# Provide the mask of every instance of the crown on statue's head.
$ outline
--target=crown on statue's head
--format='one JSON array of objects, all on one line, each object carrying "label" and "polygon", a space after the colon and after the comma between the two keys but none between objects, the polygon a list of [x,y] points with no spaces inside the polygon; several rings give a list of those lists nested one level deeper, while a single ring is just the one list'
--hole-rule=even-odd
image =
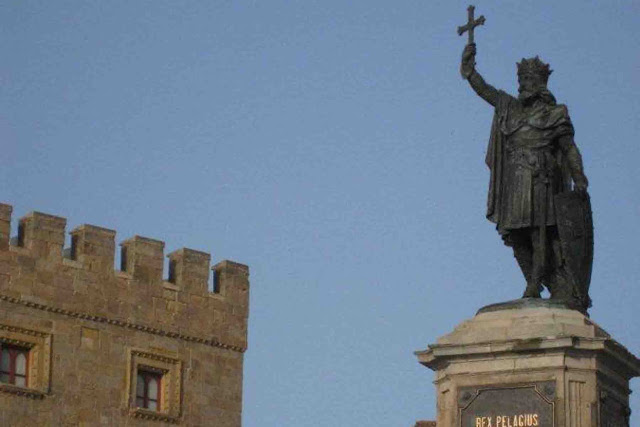
[{"label": "crown on statue's head", "polygon": [[518,75],[529,74],[537,76],[539,78],[546,84],[549,76],[552,72],[549,65],[540,60],[538,56],[527,59],[523,58],[521,62],[517,63],[518,71]]}]

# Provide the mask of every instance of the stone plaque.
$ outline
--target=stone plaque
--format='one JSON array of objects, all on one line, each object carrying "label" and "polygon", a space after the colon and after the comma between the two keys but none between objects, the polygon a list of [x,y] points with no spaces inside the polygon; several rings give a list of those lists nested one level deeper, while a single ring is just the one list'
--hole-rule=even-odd
[{"label": "stone plaque", "polygon": [[460,427],[554,427],[554,419],[555,382],[550,381],[530,384],[503,386],[464,388],[458,391],[458,400]]}]

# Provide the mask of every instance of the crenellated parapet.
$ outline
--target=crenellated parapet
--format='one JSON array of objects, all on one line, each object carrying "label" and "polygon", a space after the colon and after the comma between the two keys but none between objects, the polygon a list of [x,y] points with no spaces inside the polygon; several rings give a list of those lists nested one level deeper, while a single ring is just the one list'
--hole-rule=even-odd
[{"label": "crenellated parapet", "polygon": [[18,244],[22,247],[29,249],[34,256],[41,258],[47,258],[53,260],[60,260],[62,257],[62,250],[65,240],[65,235],[66,219],[64,218],[38,212],[31,212],[19,220],[18,237]]},{"label": "crenellated parapet", "polygon": [[121,267],[122,271],[128,273],[135,279],[148,284],[158,283],[163,280],[164,250],[164,242],[150,238],[137,236],[126,240],[121,243]]},{"label": "crenellated parapet", "polygon": [[210,262],[211,256],[207,253],[202,252],[187,248],[183,248],[169,254],[169,282],[175,284],[180,289],[196,293],[202,293],[208,290],[209,279],[213,280],[210,268]]},{"label": "crenellated parapet", "polygon": [[91,225],[81,225],[71,231],[71,246],[69,255],[71,259],[80,262],[88,271],[95,272],[100,272],[110,274],[114,273],[115,231],[108,229]]},{"label": "crenellated parapet", "polygon": [[8,248],[10,237],[10,226],[12,211],[13,210],[12,206],[4,204],[0,204],[0,250],[4,250]]},{"label": "crenellated parapet", "polygon": [[[120,265],[116,266],[116,231],[93,225],[81,225],[70,231],[71,246],[64,249],[67,219],[38,212],[29,213],[18,220],[18,237],[11,239],[12,206],[0,203],[0,300],[23,305],[65,316],[73,316],[98,322],[104,322],[158,335],[171,336],[243,352],[247,345],[247,323],[249,303],[249,268],[245,265],[226,260],[210,266],[211,256],[207,253],[185,248],[173,251],[165,257],[164,242],[137,235],[120,242]],[[165,262],[168,262],[168,277],[163,277]]]}]

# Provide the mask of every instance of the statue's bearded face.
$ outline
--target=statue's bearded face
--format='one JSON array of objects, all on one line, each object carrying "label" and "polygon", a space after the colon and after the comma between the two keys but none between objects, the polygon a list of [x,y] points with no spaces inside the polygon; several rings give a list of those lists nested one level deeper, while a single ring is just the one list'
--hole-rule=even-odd
[{"label": "statue's bearded face", "polygon": [[546,85],[539,76],[529,73],[518,74],[519,89],[518,90],[519,94],[519,98],[523,103],[528,104],[533,102],[540,93],[546,90]]}]

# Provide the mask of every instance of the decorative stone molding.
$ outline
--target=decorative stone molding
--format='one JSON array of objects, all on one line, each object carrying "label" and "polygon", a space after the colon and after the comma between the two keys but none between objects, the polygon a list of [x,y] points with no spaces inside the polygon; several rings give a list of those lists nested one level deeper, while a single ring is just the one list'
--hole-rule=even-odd
[{"label": "decorative stone molding", "polygon": [[29,398],[34,399],[43,399],[47,394],[40,391],[8,384],[0,383],[0,392],[12,394]]},{"label": "decorative stone molding", "polygon": [[146,420],[155,421],[165,422],[173,424],[179,424],[179,418],[175,417],[165,414],[149,410],[142,408],[132,408],[130,411],[130,415],[135,418]]},{"label": "decorative stone molding", "polygon": [[169,337],[191,342],[195,342],[209,346],[222,348],[241,353],[246,352],[246,347],[241,347],[224,343],[215,339],[210,339],[176,332],[168,331],[135,323],[82,312],[55,307],[48,305],[0,294],[0,301],[3,301],[45,311],[101,323],[105,323],[157,335]]}]

